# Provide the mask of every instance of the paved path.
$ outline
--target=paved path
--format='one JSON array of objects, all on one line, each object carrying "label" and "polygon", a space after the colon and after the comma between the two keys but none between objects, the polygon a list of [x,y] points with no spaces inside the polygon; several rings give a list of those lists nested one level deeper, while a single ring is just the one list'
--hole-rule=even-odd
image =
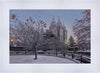
[{"label": "paved path", "polygon": [[65,64],[70,64],[68,63],[72,64],[70,63],[76,63],[74,61],[67,59],[56,57],[50,56],[38,55],[38,59],[36,60],[34,60],[34,55],[13,55],[15,56],[10,56],[10,63],[19,63],[23,64],[21,63],[26,64],[24,63],[31,64],[29,63],[36,64],[40,64],[38,63],[42,64],[46,63],[47,64],[51,63],[54,64],[52,63],[56,64],[54,63],[60,64],[64,63]]}]

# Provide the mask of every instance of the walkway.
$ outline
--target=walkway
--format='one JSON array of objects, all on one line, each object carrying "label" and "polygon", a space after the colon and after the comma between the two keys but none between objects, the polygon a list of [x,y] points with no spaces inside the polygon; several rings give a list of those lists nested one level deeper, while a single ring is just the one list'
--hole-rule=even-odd
[{"label": "walkway", "polygon": [[56,57],[50,56],[38,55],[38,59],[36,60],[34,60],[34,55],[12,55],[14,56],[10,56],[10,63],[19,63],[23,64],[21,63],[25,64],[25,63],[29,64],[33,63],[31,64],[37,64],[35,63],[39,64],[40,63],[41,64],[46,63],[47,64],[52,63],[56,64],[54,63],[60,64],[64,63],[65,64],[69,64],[70,63],[71,64],[76,62],[73,61],[68,59]]}]

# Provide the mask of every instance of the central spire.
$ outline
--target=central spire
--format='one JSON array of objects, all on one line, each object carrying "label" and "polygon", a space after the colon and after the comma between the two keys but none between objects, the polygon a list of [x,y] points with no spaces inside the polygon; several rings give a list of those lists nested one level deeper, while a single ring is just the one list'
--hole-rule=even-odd
[{"label": "central spire", "polygon": [[58,21],[60,21],[60,14],[58,17]]},{"label": "central spire", "polygon": [[52,20],[55,21],[54,16],[53,16]]},{"label": "central spire", "polygon": [[57,24],[60,25],[62,24],[60,19],[60,15],[59,14]]}]

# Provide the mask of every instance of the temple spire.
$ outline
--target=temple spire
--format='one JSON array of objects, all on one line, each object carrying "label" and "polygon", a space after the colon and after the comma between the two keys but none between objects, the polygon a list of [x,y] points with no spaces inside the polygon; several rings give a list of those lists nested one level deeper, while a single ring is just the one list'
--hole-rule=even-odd
[{"label": "temple spire", "polygon": [[52,17],[52,21],[55,21],[54,16]]},{"label": "temple spire", "polygon": [[54,16],[53,15],[51,25],[55,25],[56,24]]},{"label": "temple spire", "polygon": [[60,16],[59,14],[57,24],[60,25],[62,25],[60,18]]},{"label": "temple spire", "polygon": [[61,22],[60,19],[60,14],[58,17],[58,21]]},{"label": "temple spire", "polygon": [[64,21],[63,24],[62,24],[65,29]]}]

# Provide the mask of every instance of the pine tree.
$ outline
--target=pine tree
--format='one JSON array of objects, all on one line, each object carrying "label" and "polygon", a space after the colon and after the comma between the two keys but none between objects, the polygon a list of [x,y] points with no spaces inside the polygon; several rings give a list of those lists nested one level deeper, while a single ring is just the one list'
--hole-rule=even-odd
[{"label": "pine tree", "polygon": [[69,46],[74,47],[75,42],[72,36],[70,36],[69,41]]}]

